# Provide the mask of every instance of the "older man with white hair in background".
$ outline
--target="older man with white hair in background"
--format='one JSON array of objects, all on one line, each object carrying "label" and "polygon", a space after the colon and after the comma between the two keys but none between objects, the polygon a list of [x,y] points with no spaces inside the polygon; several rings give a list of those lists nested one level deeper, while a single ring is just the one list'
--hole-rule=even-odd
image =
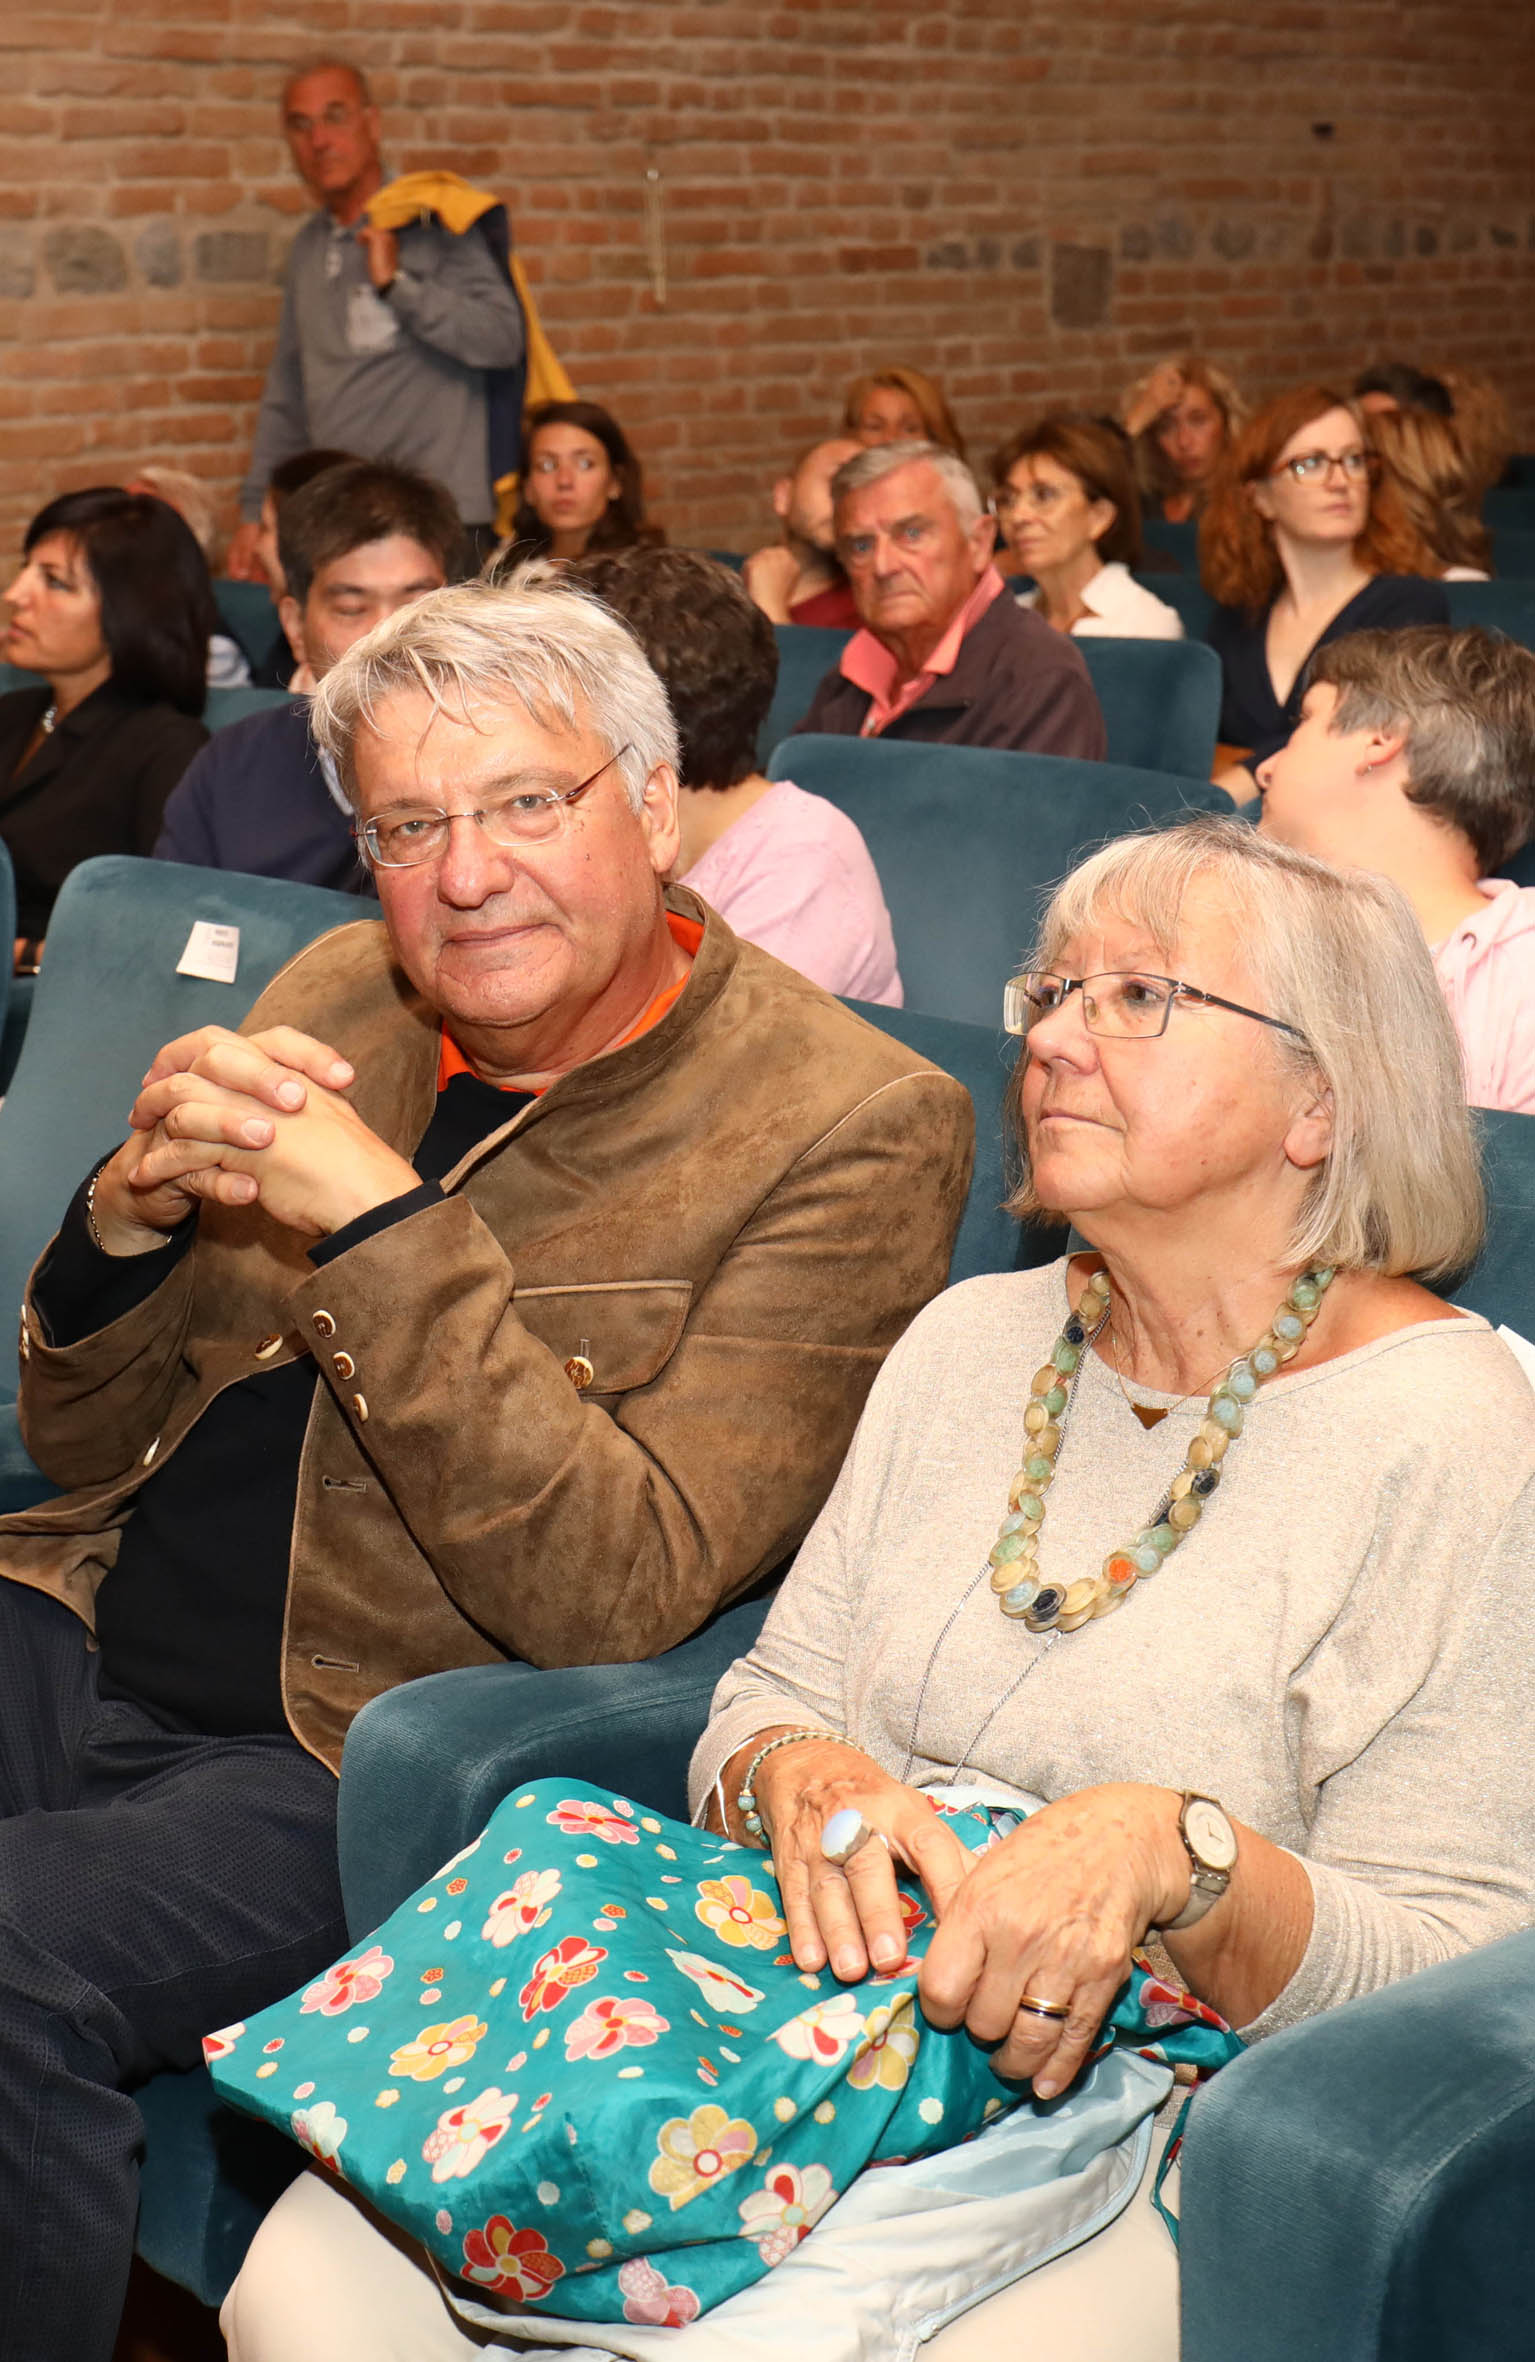
[{"label": "older man with white hair in background", "polygon": [[1083,659],[1069,639],[1009,597],[992,559],[996,527],[964,462],[935,444],[904,442],[871,448],[840,467],[832,481],[837,553],[848,575],[862,625],[821,685],[801,725],[802,731],[1008,748],[1097,760],[1107,752],[1103,720]]},{"label": "older man with white hair in background", "polygon": [[0,1914],[0,2348],[8,2362],[109,2362],[131,2247],[141,2129],[131,2090],[161,2068],[193,2065],[204,2029],[248,2016],[321,1967],[345,1940],[335,1852],[335,1775],[349,1722],[372,1696],[425,1673],[516,1657],[543,1666],[635,1660],[670,1648],[785,1561],[826,1497],[880,1360],[944,1276],[968,1181],[973,1117],[963,1088],[747,942],[685,890],[662,886],[678,855],[676,733],[661,684],[624,625],[576,590],[472,586],[439,591],[396,613],[341,658],[316,697],[316,730],[350,792],[383,917],[325,935],[278,976],[238,1035],[210,1027],[163,1048],[142,1085],[125,1143],[86,1180],[34,1275],[24,1314],[23,1432],[64,1496],[0,1526],[0,1879],[15,1908]]}]

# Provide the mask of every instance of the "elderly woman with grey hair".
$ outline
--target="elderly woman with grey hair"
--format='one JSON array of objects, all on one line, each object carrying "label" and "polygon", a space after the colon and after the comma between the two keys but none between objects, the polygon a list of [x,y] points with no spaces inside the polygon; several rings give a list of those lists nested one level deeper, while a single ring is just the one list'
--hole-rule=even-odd
[{"label": "elderly woman with grey hair", "polygon": [[[884,1364],[838,1482],[750,1653],[725,1676],[691,1770],[695,1808],[741,1843],[770,1846],[800,1971],[854,1982],[906,1951],[892,1856],[918,1872],[938,1920],[918,1988],[926,2020],[993,2048],[996,2068],[1046,2104],[1078,2077],[1137,1946],[1161,1940],[1169,2016],[1204,2006],[1250,2041],[1525,1924],[1535,1915],[1535,1822],[1526,1703],[1535,1674],[1535,1399],[1489,1324],[1430,1291],[1476,1252],[1484,1216],[1454,1037],[1416,921],[1397,890],[1216,821],[1114,842],[1064,882],[1007,1008],[1024,1047],[1011,1097],[1025,1165],[1015,1207],[1073,1223],[1086,1248],[1044,1269],[972,1280],[929,1304]],[[1108,2198],[1070,2209],[1035,2270],[984,2245],[1033,2193],[979,2193],[1004,2122],[941,2163],[931,2212],[901,2217],[895,2255],[838,2204],[763,2281],[663,2340],[677,2362],[740,2362],[789,2350],[862,2362],[923,2349],[936,2362],[1049,2352],[1061,2362],[1171,2362],[1177,2351],[1177,2260],[1134,2163]],[[289,2334],[232,2342],[237,2362],[468,2357],[482,2346],[450,2321],[427,2278],[317,2182],[311,2239],[288,2248]],[[940,1789],[1009,1801],[1027,1817],[989,1851],[971,1857],[931,1807]],[[603,2351],[652,2356],[658,2332],[602,2329]]]},{"label": "elderly woman with grey hair", "polygon": [[1107,748],[1103,719],[1081,654],[1039,617],[1007,597],[993,558],[996,527],[963,460],[932,442],[896,442],[862,451],[832,477],[836,545],[862,624],[818,688],[801,731],[985,746],[1102,760]]}]

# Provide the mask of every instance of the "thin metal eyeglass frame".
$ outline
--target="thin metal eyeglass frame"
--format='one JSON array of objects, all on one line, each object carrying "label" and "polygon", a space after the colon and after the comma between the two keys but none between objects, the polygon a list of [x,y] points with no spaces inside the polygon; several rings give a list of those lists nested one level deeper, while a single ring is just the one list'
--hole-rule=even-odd
[{"label": "thin metal eyeglass frame", "polygon": [[[370,859],[379,867],[404,868],[423,866],[429,861],[440,858],[447,844],[435,852],[424,853],[417,861],[388,861],[378,852],[375,839],[378,822],[374,820],[352,830],[352,838],[365,849]],[[601,778],[604,773],[633,749],[627,744],[605,760],[593,774],[570,790],[550,792],[536,799],[546,807],[569,807]],[[503,850],[517,850],[517,840],[504,844],[485,829],[486,812],[483,808],[464,813],[449,813],[438,807],[412,816],[450,822],[459,818],[472,820],[486,833],[487,841]],[[524,840],[530,843],[553,842],[551,838]]]},{"label": "thin metal eyeglass frame", "polygon": [[[1004,1030],[1016,1038],[1028,1039],[1031,1023],[1016,1021],[1025,998],[1024,987],[1028,975],[1050,976],[1064,988],[1059,1008],[1073,991],[1084,991],[1083,1020],[1087,1030],[1098,1038],[1138,1040],[1161,1038],[1166,1032],[1173,1005],[1181,1000],[1238,1014],[1285,1033],[1304,1044],[1305,1036],[1292,1025],[1179,980],[1138,971],[1102,971],[1086,977],[1069,978],[1052,971],[1028,971],[1009,980],[1004,992]],[[1169,995],[1163,1005],[1160,1024],[1152,1032],[1134,1033],[1101,1032],[1088,1017],[1085,986],[1107,979],[1142,976],[1146,982],[1167,986]],[[1039,1011],[1035,1020],[1056,1012]]]}]

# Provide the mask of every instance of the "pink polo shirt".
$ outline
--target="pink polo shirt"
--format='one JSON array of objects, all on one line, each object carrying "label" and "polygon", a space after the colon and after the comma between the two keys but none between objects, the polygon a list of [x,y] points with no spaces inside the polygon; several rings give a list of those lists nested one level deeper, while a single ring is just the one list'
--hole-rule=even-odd
[{"label": "pink polo shirt", "polygon": [[1535,889],[1495,879],[1479,882],[1486,906],[1463,920],[1432,952],[1434,965],[1461,1040],[1469,1103],[1535,1115]]},{"label": "pink polo shirt", "polygon": [[842,675],[871,696],[872,703],[859,731],[863,738],[879,734],[923,696],[937,678],[953,672],[963,639],[1004,589],[1003,579],[994,565],[988,567],[934,649],[922,671],[902,682],[896,658],[867,627],[860,629],[845,648],[838,664]]}]

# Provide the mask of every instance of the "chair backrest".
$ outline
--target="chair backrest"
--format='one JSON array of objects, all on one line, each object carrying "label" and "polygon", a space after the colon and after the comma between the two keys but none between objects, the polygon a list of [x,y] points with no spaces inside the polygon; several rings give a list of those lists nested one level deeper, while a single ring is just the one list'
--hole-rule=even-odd
[{"label": "chair backrest", "polygon": [[1528,585],[1535,581],[1535,517],[1529,525],[1519,529],[1499,523],[1492,528],[1491,537],[1492,549],[1491,564],[1494,574],[1502,580]]},{"label": "chair backrest", "polygon": [[1148,517],[1143,520],[1142,535],[1144,543],[1172,561],[1180,571],[1192,577],[1198,577],[1198,523],[1194,520],[1175,522],[1165,519]]},{"label": "chair backrest", "polygon": [[1535,650],[1535,581],[1447,582],[1443,585],[1447,596],[1452,624],[1457,627],[1476,625],[1502,632],[1527,647]]},{"label": "chair backrest", "polygon": [[865,837],[889,908],[908,1009],[994,1028],[1004,985],[1032,937],[1046,894],[1082,854],[1106,840],[1192,810],[1231,813],[1230,800],[1207,784],[1109,765],[1025,753],[811,734],[783,743],[769,761],[768,772],[827,798],[854,819]]},{"label": "chair backrest", "polygon": [[217,731],[258,712],[295,701],[288,690],[243,686],[234,688],[212,689],[207,691],[203,720],[210,731]]},{"label": "chair backrest", "polygon": [[765,763],[773,750],[803,719],[824,676],[834,667],[852,634],[842,629],[814,626],[778,625],[774,627],[779,653],[779,673],[775,695],[758,741],[759,760]]},{"label": "chair backrest", "polygon": [[1005,1091],[1017,1059],[1019,1045],[999,1029],[872,1004],[850,1002],[857,1014],[964,1083],[975,1111],[975,1161],[966,1208],[952,1254],[948,1278],[951,1285],[977,1275],[1023,1269],[1053,1260],[1065,1251],[1066,1229],[1059,1225],[1023,1224],[1001,1210],[1010,1188],[1010,1162],[1003,1117]]},{"label": "chair backrest", "polygon": [[1154,572],[1140,572],[1133,577],[1153,595],[1175,609],[1182,619],[1187,637],[1192,641],[1205,641],[1217,604],[1197,577],[1191,574]]},{"label": "chair backrest", "polygon": [[1213,766],[1222,692],[1222,667],[1214,650],[1200,641],[1083,636],[1074,641],[1088,667],[1104,716],[1109,763],[1208,782]]},{"label": "chair backrest", "polygon": [[1518,532],[1535,532],[1535,481],[1495,486],[1487,491],[1482,502],[1482,520],[1494,533],[1508,528]]},{"label": "chair backrest", "polygon": [[45,685],[43,676],[8,664],[0,664],[0,696],[27,688],[37,688]]},{"label": "chair backrest", "polygon": [[746,561],[743,553],[719,549],[708,549],[703,554],[736,572],[742,572]]},{"label": "chair backrest", "polygon": [[1498,1109],[1478,1111],[1488,1206],[1488,1230],[1483,1250],[1465,1277],[1448,1291],[1454,1302],[1482,1314],[1496,1326],[1507,1324],[1535,1344],[1535,1117]]},{"label": "chair backrest", "polygon": [[[52,1233],[73,1191],[94,1162],[122,1139],[139,1078],[164,1042],[206,1023],[237,1026],[276,971],[313,937],[365,915],[354,897],[304,885],[119,855],[84,861],[67,878],[55,906],[23,1051],[0,1114],[0,1302],[15,1308],[32,1264]],[[232,985],[177,974],[195,921],[239,928],[238,965]],[[8,1358],[0,1370],[0,1394],[14,1391],[14,1363]],[[1,1353],[14,1353],[14,1322],[8,1321]]]},{"label": "chair backrest", "polygon": [[236,641],[253,667],[265,661],[279,635],[279,621],[272,597],[267,585],[218,577],[213,582],[214,600],[224,632]]},{"label": "chair backrest", "polygon": [[[0,839],[0,952],[13,945],[16,935],[16,906],[13,863],[4,841]],[[0,957],[0,1043],[4,1038],[4,1030],[12,983],[12,959]],[[4,1088],[3,1076],[0,1076],[0,1091]]]}]

